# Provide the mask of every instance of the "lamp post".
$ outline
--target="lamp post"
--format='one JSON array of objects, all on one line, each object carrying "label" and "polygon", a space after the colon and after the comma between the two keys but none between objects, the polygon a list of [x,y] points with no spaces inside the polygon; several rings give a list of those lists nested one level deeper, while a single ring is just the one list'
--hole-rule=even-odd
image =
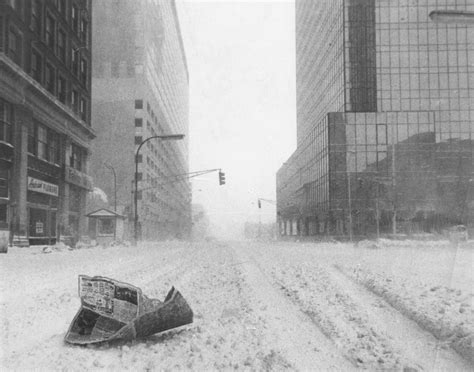
[{"label": "lamp post", "polygon": [[147,138],[141,142],[136,151],[135,156],[135,165],[134,184],[135,182],[134,189],[134,243],[136,246],[138,239],[138,157],[141,147],[147,142],[153,139],[170,140],[180,140],[184,138],[184,134],[172,134],[168,135],[162,135],[152,136]]},{"label": "lamp post", "polygon": [[114,168],[110,164],[104,163],[105,166],[112,171],[114,178],[114,212],[118,211],[117,210],[117,201],[116,184],[117,186],[116,179],[116,172]]},{"label": "lamp post", "polygon": [[[116,173],[114,167],[106,163],[104,163],[105,167],[106,167],[112,171],[114,178],[114,211],[116,214],[117,210],[117,201],[116,184],[117,186],[116,179]],[[117,218],[115,215],[114,224],[114,242],[116,239],[116,230],[117,222]]]}]

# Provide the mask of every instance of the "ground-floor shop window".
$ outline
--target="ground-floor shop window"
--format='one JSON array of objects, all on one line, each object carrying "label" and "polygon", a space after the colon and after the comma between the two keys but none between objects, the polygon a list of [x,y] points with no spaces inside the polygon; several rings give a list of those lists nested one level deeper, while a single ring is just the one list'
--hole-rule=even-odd
[{"label": "ground-floor shop window", "polygon": [[30,240],[30,244],[34,244],[36,242],[40,244],[54,243],[56,236],[56,211],[46,209],[34,208],[29,208],[29,231],[28,231]]},{"label": "ground-floor shop window", "polygon": [[29,229],[29,237],[43,237],[48,236],[46,232],[47,230],[47,210],[30,208]]},{"label": "ground-floor shop window", "polygon": [[7,205],[5,202],[4,204],[0,204],[0,227],[1,229],[5,229],[8,228],[7,215]]}]

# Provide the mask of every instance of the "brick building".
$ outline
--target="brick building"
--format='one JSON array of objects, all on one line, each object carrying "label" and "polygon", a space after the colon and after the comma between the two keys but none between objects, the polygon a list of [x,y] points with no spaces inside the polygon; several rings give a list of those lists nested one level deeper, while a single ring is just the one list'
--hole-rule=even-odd
[{"label": "brick building", "polygon": [[10,242],[19,245],[54,243],[60,237],[71,236],[76,238],[85,233],[85,205],[87,193],[91,187],[91,179],[88,174],[88,159],[91,141],[95,136],[90,124],[91,54],[91,0],[8,0],[0,2],[0,232],[9,235]]},{"label": "brick building", "polygon": [[440,231],[450,224],[474,224],[473,162],[474,142],[474,113],[472,105],[474,97],[474,66],[468,62],[474,60],[474,0],[419,1],[359,0],[296,0],[297,125],[297,149],[277,173],[277,210],[281,235],[362,235],[424,231]]},{"label": "brick building", "polygon": [[111,200],[114,194],[114,184],[110,168],[115,169],[117,181],[117,204],[118,212],[128,216],[130,236],[133,225],[133,203],[134,155],[141,142],[150,136],[172,134],[185,134],[185,139],[177,141],[150,140],[141,148],[139,159],[138,212],[142,239],[160,239],[172,237],[189,236],[191,227],[191,192],[189,182],[175,177],[188,172],[188,105],[189,81],[186,58],[182,41],[177,13],[174,1],[143,0],[138,2],[134,0],[101,0],[93,3],[93,72],[92,119],[98,136],[93,145],[92,173],[95,185],[104,190]]}]

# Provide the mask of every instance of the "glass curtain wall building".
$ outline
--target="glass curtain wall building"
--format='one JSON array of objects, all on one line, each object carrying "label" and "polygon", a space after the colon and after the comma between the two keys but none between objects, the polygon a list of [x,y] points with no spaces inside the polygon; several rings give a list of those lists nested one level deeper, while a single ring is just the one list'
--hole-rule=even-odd
[{"label": "glass curtain wall building", "polygon": [[[296,0],[297,119],[297,150],[277,173],[277,210],[281,235],[365,235],[400,232],[439,231],[447,226],[462,223],[472,226],[474,218],[473,171],[473,112],[474,66],[468,62],[474,60],[474,24],[464,21],[474,10],[474,0],[430,0],[418,1],[358,0],[320,1]],[[445,23],[432,14],[463,14],[462,20],[451,16]]]}]

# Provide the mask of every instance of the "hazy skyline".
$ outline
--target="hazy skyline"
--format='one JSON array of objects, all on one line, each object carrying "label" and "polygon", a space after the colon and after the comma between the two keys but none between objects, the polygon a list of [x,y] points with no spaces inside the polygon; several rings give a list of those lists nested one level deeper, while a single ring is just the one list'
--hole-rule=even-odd
[{"label": "hazy skyline", "polygon": [[294,1],[262,1],[258,2],[228,1],[211,2],[178,0],[177,5],[190,76],[190,171],[221,167],[226,174],[226,186],[219,186],[217,172],[193,180],[193,203],[203,204],[210,217],[213,233],[221,237],[237,237],[244,221],[275,221],[275,207],[264,202],[260,211],[257,207],[257,198],[276,199],[275,175],[278,169],[296,148],[296,121],[294,8]]}]

